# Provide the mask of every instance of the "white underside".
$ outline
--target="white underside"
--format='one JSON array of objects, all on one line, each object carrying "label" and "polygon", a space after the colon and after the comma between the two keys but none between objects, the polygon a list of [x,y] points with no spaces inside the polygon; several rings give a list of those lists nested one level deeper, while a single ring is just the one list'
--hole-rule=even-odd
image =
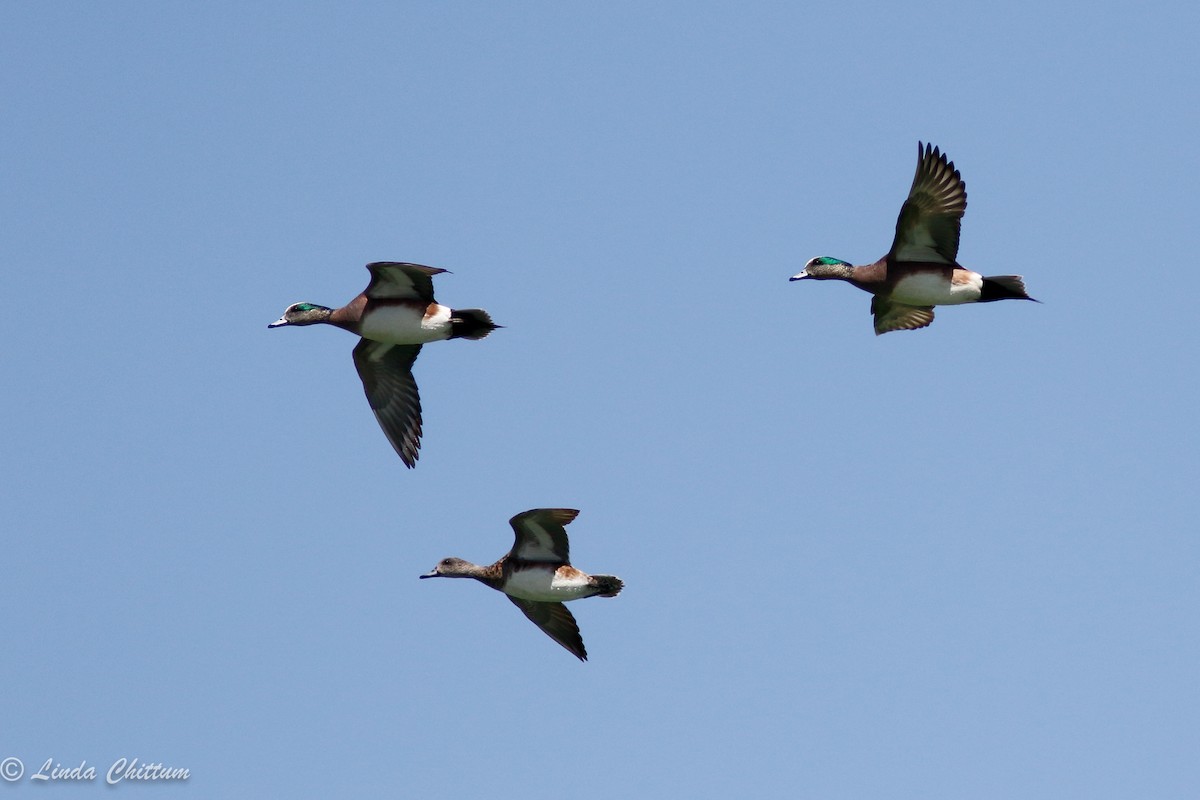
[{"label": "white underside", "polygon": [[970,279],[963,283],[948,283],[942,275],[927,273],[919,273],[908,276],[897,282],[891,295],[893,301],[903,304],[917,306],[951,305],[977,301],[981,295],[982,283],[982,276],[976,273],[963,270],[956,273],[960,276],[964,274]]},{"label": "white underside", "polygon": [[445,306],[438,305],[434,314],[426,316],[419,310],[405,305],[387,305],[374,308],[364,317],[360,326],[360,335],[370,340],[393,344],[420,344],[449,338],[451,331],[450,319],[451,309]]},{"label": "white underside", "polygon": [[582,574],[566,580],[559,577],[553,566],[546,568],[528,568],[516,571],[511,574],[504,588],[505,593],[522,599],[547,602],[562,602],[590,596],[595,593],[595,589],[588,585],[588,578]]}]

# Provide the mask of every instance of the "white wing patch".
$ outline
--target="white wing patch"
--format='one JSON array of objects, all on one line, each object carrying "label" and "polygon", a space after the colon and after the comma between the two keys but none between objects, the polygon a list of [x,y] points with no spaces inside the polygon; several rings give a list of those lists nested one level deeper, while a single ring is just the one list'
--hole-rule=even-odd
[{"label": "white wing patch", "polygon": [[515,558],[521,560],[566,564],[569,560],[569,541],[564,526],[574,520],[579,512],[573,509],[550,508],[534,509],[515,515],[510,521],[515,533],[514,546],[510,554]]},{"label": "white wing patch", "polygon": [[522,560],[535,561],[561,562],[562,558],[555,551],[554,540],[551,534],[536,519],[526,518],[521,523],[521,530],[525,535],[520,547],[517,549],[516,556]]},{"label": "white wing patch", "polygon": [[375,271],[385,280],[378,282],[372,293],[375,297],[384,298],[394,298],[421,299],[410,275],[403,268],[396,266],[379,266]]},{"label": "white wing patch", "polygon": [[373,262],[367,266],[373,277],[367,291],[368,296],[375,299],[409,299],[433,302],[433,293],[432,276],[444,273],[444,269],[400,262]]}]

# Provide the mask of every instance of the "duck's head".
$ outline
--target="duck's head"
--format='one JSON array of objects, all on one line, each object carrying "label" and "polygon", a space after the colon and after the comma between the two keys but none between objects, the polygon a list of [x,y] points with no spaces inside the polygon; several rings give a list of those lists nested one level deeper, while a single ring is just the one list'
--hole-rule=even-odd
[{"label": "duck's head", "polygon": [[851,263],[834,258],[821,256],[810,259],[801,272],[791,277],[791,281],[806,279],[844,279],[850,277],[852,269]]},{"label": "duck's head", "polygon": [[326,322],[332,312],[330,308],[306,302],[291,304],[285,311],[279,320],[269,324],[267,328],[273,328],[290,325],[302,326]]},{"label": "duck's head", "polygon": [[419,578],[447,577],[470,577],[475,565],[460,558],[448,557],[441,560],[431,572],[420,575]]}]

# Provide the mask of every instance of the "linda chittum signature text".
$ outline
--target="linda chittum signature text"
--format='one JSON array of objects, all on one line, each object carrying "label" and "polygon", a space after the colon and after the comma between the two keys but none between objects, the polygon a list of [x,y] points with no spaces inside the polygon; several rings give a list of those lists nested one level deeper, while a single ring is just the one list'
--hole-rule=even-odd
[{"label": "linda chittum signature text", "polygon": [[[190,769],[167,767],[160,763],[142,763],[136,758],[126,758],[122,757],[113,762],[105,775],[106,784],[113,785],[126,781],[134,782],[161,781],[186,781],[190,776]],[[94,781],[97,776],[96,768],[83,761],[78,766],[68,768],[56,763],[52,758],[46,760],[38,771],[29,776],[29,780],[42,781]]]}]

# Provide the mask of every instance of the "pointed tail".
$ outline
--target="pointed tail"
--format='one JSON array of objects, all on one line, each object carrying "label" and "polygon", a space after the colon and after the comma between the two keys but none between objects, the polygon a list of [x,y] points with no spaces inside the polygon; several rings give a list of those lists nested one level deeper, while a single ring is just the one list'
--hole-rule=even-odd
[{"label": "pointed tail", "polygon": [[592,583],[599,591],[597,592],[598,596],[607,597],[611,597],[615,596],[624,588],[624,584],[622,580],[615,576],[609,575],[591,575]]},{"label": "pointed tail", "polygon": [[451,338],[464,338],[476,340],[484,338],[489,335],[491,331],[502,326],[494,324],[489,314],[481,309],[453,309],[451,317]]},{"label": "pointed tail", "polygon": [[1021,276],[991,276],[984,278],[980,297],[978,302],[988,302],[1006,299],[1024,299],[1038,302],[1028,295]]}]

